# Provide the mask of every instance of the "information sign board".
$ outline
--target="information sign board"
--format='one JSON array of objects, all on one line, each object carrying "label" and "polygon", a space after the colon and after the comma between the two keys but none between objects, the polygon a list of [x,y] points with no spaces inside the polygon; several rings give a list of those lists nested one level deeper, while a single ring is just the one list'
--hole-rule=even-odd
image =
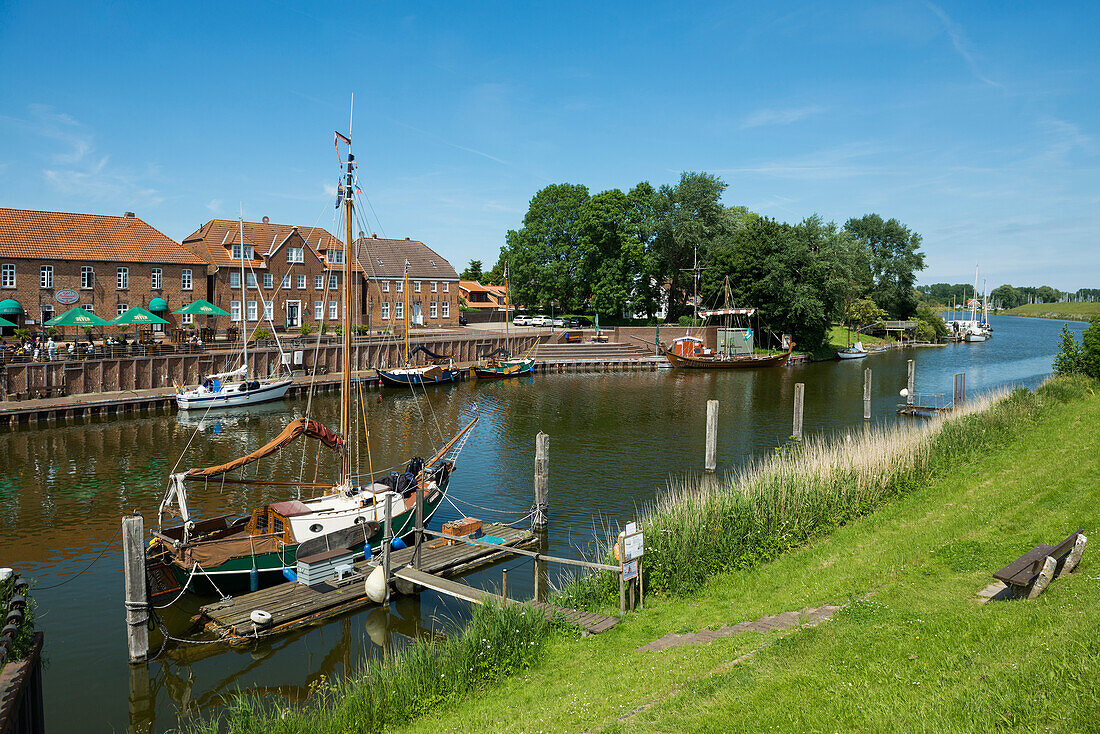
[{"label": "information sign board", "polygon": [[628,581],[638,577],[638,567],[639,561],[636,559],[623,564],[623,578]]},{"label": "information sign board", "polygon": [[644,550],[644,533],[637,533],[632,535],[626,535],[623,540],[624,552],[624,562],[633,560],[642,557]]}]

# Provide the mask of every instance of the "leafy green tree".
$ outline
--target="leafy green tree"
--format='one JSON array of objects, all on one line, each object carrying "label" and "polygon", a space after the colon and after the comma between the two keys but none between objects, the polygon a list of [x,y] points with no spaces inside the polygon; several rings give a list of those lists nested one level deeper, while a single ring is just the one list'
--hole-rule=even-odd
[{"label": "leafy green tree", "polygon": [[1074,335],[1069,329],[1068,324],[1064,324],[1061,330],[1059,338],[1059,349],[1053,360],[1053,370],[1058,374],[1064,375],[1085,373],[1084,357],[1083,352]]},{"label": "leafy green tree", "polygon": [[844,317],[848,324],[858,329],[887,319],[888,314],[882,309],[870,298],[862,298],[851,302]]},{"label": "leafy green tree", "polygon": [[629,217],[630,201],[622,191],[615,189],[594,195],[584,206],[579,222],[582,235],[581,250],[584,254],[584,279],[591,289],[591,307],[595,312],[617,316],[625,312],[633,297],[633,291],[641,269],[644,256],[644,249],[637,235],[636,229]]},{"label": "leafy green tree", "polygon": [[540,306],[556,300],[564,311],[578,310],[589,296],[589,286],[583,279],[586,255],[580,220],[590,194],[584,185],[554,184],[542,189],[532,198],[521,229],[508,231],[500,260],[508,262],[510,282],[516,301],[532,306]]},{"label": "leafy green tree", "polygon": [[471,260],[467,268],[461,273],[460,278],[464,280],[476,281],[480,282],[484,276],[482,262],[481,260]]},{"label": "leafy green tree", "polygon": [[1013,308],[1018,306],[1025,302],[1024,294],[1021,291],[1009,284],[1004,284],[990,291],[990,297],[993,302],[999,304],[1005,308]]},{"label": "leafy green tree", "polygon": [[1089,326],[1082,335],[1081,354],[1082,370],[1084,374],[1095,379],[1100,379],[1100,319],[1093,319]]},{"label": "leafy green tree", "polygon": [[903,319],[913,316],[917,303],[913,294],[916,273],[924,268],[924,255],[920,252],[921,236],[906,227],[896,219],[884,220],[878,214],[868,214],[858,219],[850,219],[845,226],[848,231],[865,243],[870,253],[870,261],[873,283],[871,295],[877,304],[892,316]]},{"label": "leafy green tree", "polygon": [[[941,315],[926,304],[922,304],[917,307],[916,316],[919,322],[927,324],[931,331],[931,336],[937,340],[948,335],[949,331],[945,321]],[[926,341],[931,341],[934,339],[930,338]]]}]

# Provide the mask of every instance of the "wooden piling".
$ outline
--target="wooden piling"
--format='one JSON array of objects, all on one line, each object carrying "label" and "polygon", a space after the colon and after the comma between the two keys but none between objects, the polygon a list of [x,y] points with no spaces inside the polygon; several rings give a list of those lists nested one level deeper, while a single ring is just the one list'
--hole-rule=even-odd
[{"label": "wooden piling", "polygon": [[707,400],[706,429],[705,466],[706,472],[716,472],[717,454],[717,449],[718,407],[720,401],[714,400]]},{"label": "wooden piling", "polygon": [[502,605],[506,605],[508,600],[507,577],[508,573],[508,569],[504,568],[502,571]]},{"label": "wooden piling", "polygon": [[804,401],[804,383],[795,383],[794,402],[793,429],[792,435],[796,440],[801,441],[802,436]]},{"label": "wooden piling", "polygon": [[139,513],[122,518],[122,533],[124,568],[125,603],[129,660],[132,665],[145,662],[148,656],[148,633],[147,624],[149,616],[145,568],[144,537],[143,518]]},{"label": "wooden piling", "polygon": [[550,436],[540,431],[536,437],[536,447],[534,485],[534,503],[532,523],[533,530],[545,530],[548,525],[548,493],[549,471],[549,450]]},{"label": "wooden piling", "polygon": [[906,404],[910,406],[914,405],[915,373],[915,364],[914,360],[908,360],[907,367],[907,391]]},{"label": "wooden piling", "polygon": [[864,420],[871,420],[871,391],[872,371],[870,368],[866,368],[864,372],[863,402],[864,404]]},{"label": "wooden piling", "polygon": [[384,517],[384,531],[382,552],[383,558],[382,557],[383,570],[385,581],[385,593],[384,604],[388,605],[390,601],[391,557],[393,537],[392,520],[392,503],[388,497],[385,504]]}]

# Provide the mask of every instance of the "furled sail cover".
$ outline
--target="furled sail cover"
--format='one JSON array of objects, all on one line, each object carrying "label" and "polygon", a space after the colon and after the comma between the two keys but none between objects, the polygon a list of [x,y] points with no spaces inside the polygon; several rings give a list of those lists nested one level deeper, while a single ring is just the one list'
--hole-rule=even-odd
[{"label": "furled sail cover", "polygon": [[246,455],[224,464],[205,468],[192,468],[186,474],[185,479],[197,479],[217,476],[247,465],[272,454],[283,448],[303,434],[316,439],[335,451],[344,445],[345,439],[337,433],[331,431],[322,424],[310,419],[300,418],[288,424],[280,434],[267,444]]}]

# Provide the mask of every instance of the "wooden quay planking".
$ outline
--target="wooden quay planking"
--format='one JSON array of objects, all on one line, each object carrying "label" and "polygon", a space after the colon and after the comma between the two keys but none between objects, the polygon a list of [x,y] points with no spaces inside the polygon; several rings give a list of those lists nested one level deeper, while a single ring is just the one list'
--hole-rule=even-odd
[{"label": "wooden quay planking", "polygon": [[[202,606],[193,620],[229,644],[242,644],[252,640],[275,637],[309,625],[320,623],[332,617],[373,603],[365,596],[364,579],[377,567],[361,558],[353,564],[353,572],[338,582],[334,580],[310,587],[296,582],[288,582]],[[537,543],[537,537],[528,531],[497,524],[488,524],[483,528],[486,534],[504,539],[501,546],[488,547],[465,544],[447,545],[441,541],[425,542],[421,549],[421,570],[434,575],[454,576],[493,562],[509,555],[502,547],[525,547]],[[391,552],[391,568],[397,569],[412,563],[414,547]],[[262,610],[272,614],[272,623],[265,628],[257,629],[249,617],[253,610]]]}]

